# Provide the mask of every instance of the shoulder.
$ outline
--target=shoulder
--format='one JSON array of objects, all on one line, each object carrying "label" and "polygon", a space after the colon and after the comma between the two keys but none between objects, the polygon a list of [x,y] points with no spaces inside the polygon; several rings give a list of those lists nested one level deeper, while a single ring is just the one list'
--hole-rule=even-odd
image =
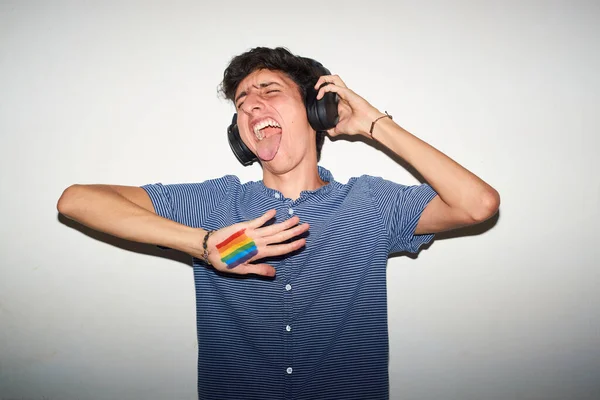
[{"label": "shoulder", "polygon": [[209,179],[201,182],[165,184],[160,182],[141,186],[147,193],[151,199],[156,209],[159,204],[170,205],[176,208],[183,208],[197,204],[211,204],[220,202],[232,193],[239,192],[239,188],[242,186],[238,177],[233,175],[228,175],[217,178]]},{"label": "shoulder", "polygon": [[226,175],[222,177],[209,179],[201,182],[179,183],[170,183],[166,184],[161,182],[144,185],[141,187],[148,191],[158,191],[166,193],[196,194],[203,193],[227,192],[233,188],[240,187],[241,185],[239,178],[233,175]]},{"label": "shoulder", "polygon": [[403,187],[403,185],[396,183],[378,176],[365,174],[350,178],[346,186],[356,189],[361,189],[368,193],[372,195],[374,190],[375,190],[387,187]]},{"label": "shoulder", "polygon": [[348,184],[361,188],[381,209],[385,210],[394,207],[406,207],[410,208],[415,207],[415,203],[419,204],[418,209],[425,205],[435,197],[436,193],[428,183],[406,184],[398,183],[379,176],[363,175],[362,176],[350,179]]},{"label": "shoulder", "polygon": [[216,208],[223,204],[227,198],[240,191],[241,184],[239,178],[233,175],[228,175],[217,178],[209,179],[202,182],[190,183],[178,183],[170,184],[156,183],[142,186],[149,196],[157,213],[162,216],[190,226],[201,226]]}]

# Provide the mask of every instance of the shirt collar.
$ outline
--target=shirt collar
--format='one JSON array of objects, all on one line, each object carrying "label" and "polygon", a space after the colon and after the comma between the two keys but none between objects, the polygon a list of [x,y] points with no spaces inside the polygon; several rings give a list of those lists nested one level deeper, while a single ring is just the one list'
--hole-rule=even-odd
[{"label": "shirt collar", "polygon": [[[317,195],[319,196],[323,196],[330,192],[337,183],[334,178],[330,171],[325,168],[321,166],[318,166],[318,172],[321,179],[325,182],[327,182],[327,184],[315,190],[308,190],[300,192],[300,197],[297,201],[306,199],[308,197]],[[261,179],[260,181],[254,182],[267,196],[272,197],[277,194],[283,198],[283,194],[276,190],[269,188],[265,186],[263,181]]]}]

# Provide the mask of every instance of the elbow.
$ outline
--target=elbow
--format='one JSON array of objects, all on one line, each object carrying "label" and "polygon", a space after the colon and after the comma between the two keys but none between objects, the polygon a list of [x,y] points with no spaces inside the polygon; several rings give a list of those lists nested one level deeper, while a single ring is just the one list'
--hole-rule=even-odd
[{"label": "elbow", "polygon": [[478,200],[478,205],[472,210],[471,215],[472,221],[475,223],[480,223],[485,221],[494,216],[498,212],[500,204],[500,195],[494,188],[490,188],[482,194],[481,194]]},{"label": "elbow", "polygon": [[64,190],[57,203],[57,209],[59,213],[64,215],[70,217],[74,208],[78,197],[80,197],[79,193],[81,189],[82,185],[75,184],[70,186]]}]

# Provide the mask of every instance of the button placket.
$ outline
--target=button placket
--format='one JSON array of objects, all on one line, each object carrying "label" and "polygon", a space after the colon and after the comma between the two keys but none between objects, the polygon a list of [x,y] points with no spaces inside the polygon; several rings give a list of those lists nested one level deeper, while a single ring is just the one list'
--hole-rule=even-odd
[{"label": "button placket", "polygon": [[282,263],[286,265],[285,273],[282,277],[284,284],[282,288],[284,311],[282,316],[283,332],[284,355],[282,368],[284,368],[286,379],[284,398],[293,398],[292,387],[292,381],[293,363],[294,359],[293,354],[293,344],[290,324],[287,323],[291,321],[293,313],[293,288],[290,281],[291,277],[291,266],[288,259]]},{"label": "button placket", "polygon": [[[283,339],[285,351],[284,362],[285,374],[287,378],[285,388],[285,398],[293,398],[292,390],[292,386],[294,359],[293,351],[294,347],[291,322],[293,321],[293,308],[294,310],[293,297],[294,292],[293,289],[293,258],[284,260],[285,268],[285,274],[281,276],[283,284],[283,295],[284,313],[282,321],[283,327]],[[293,207],[294,201],[282,197],[281,208],[278,207],[278,214],[280,211],[283,215],[283,219],[291,218],[295,215],[295,211]]]}]

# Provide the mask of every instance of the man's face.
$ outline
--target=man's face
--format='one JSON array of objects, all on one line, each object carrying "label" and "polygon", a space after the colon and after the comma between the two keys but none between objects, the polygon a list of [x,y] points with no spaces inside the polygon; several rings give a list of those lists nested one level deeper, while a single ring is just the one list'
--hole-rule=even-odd
[{"label": "man's face", "polygon": [[246,77],[239,85],[236,91],[235,98],[236,109],[238,114],[237,121],[239,131],[243,141],[254,154],[260,159],[263,166],[275,173],[284,173],[295,167],[299,163],[312,151],[315,155],[316,162],[315,133],[308,122],[304,103],[302,99],[297,84],[283,72],[264,69],[254,72]]}]

